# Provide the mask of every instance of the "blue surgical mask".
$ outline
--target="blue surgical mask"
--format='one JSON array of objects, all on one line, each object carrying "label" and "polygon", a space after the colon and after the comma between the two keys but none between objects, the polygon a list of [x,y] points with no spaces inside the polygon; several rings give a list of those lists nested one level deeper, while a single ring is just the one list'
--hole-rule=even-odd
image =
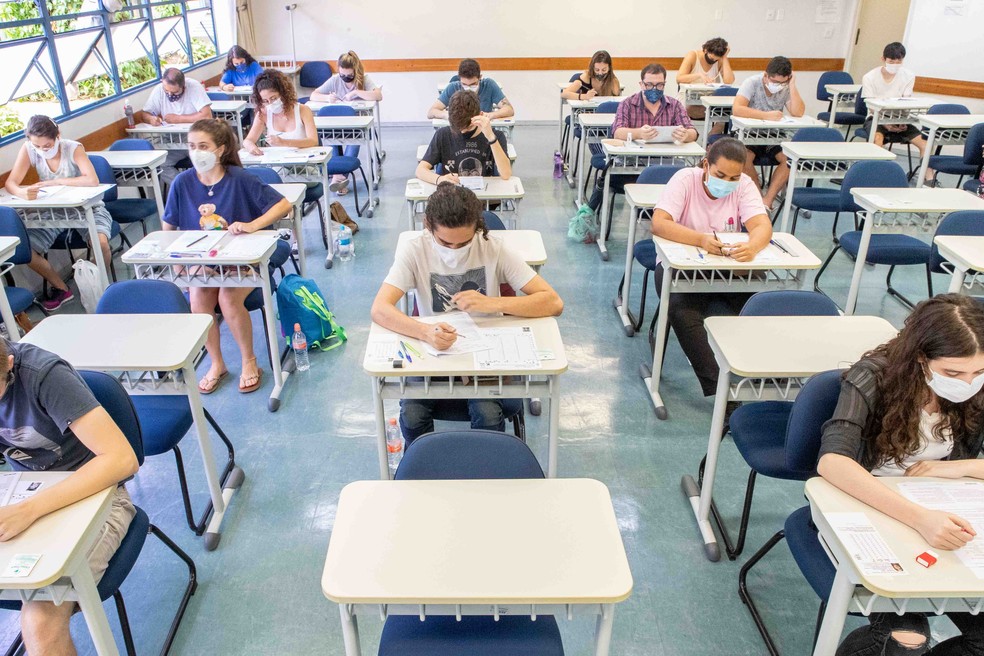
[{"label": "blue surgical mask", "polygon": [[664,94],[664,90],[654,89],[647,89],[649,90],[644,90],[644,94],[647,101],[651,103],[656,103],[662,100]]},{"label": "blue surgical mask", "polygon": [[710,194],[714,197],[719,199],[724,197],[737,190],[740,181],[727,181],[710,175],[708,170],[705,183]]},{"label": "blue surgical mask", "polygon": [[247,64],[243,63],[236,66],[235,67],[236,72],[240,73],[244,73],[246,72],[248,68]]}]

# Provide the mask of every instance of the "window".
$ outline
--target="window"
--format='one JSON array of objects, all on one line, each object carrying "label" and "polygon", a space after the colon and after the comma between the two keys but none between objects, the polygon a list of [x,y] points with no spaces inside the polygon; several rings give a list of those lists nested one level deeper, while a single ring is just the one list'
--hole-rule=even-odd
[{"label": "window", "polygon": [[210,0],[0,0],[0,58],[5,72],[0,77],[0,142],[21,130],[28,117],[40,113],[59,118],[77,113],[94,104],[107,102],[136,87],[159,80],[161,71],[169,67],[188,68],[217,57],[216,28]]}]

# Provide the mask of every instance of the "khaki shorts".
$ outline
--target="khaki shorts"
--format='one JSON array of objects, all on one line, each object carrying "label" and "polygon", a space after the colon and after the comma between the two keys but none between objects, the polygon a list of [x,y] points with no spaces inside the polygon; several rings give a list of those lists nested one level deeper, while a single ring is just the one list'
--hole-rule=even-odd
[{"label": "khaki shorts", "polygon": [[116,489],[109,516],[102,528],[100,535],[88,555],[88,560],[94,579],[98,584],[105,572],[111,559],[119,547],[136,512],[135,508],[125,487],[121,486]]}]

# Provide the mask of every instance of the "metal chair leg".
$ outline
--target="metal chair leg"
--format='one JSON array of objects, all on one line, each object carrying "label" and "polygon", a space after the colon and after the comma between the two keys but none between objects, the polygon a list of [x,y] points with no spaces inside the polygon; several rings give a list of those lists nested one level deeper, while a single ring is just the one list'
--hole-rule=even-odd
[{"label": "metal chair leg", "polygon": [[113,595],[121,627],[121,631],[123,636],[127,656],[136,656],[136,651],[133,642],[132,633],[127,614],[122,594],[118,589]]},{"label": "metal chair leg", "polygon": [[187,565],[189,574],[188,582],[160,653],[160,656],[167,656],[170,651],[179,626],[188,605],[190,598],[197,590],[197,572],[194,560],[156,526],[151,524],[148,531],[155,536]]},{"label": "metal chair leg", "polygon": [[889,268],[886,280],[887,289],[888,293],[910,309],[914,309],[915,305],[913,302],[892,286],[891,281],[892,276],[897,266],[892,264]]},{"label": "metal chair leg", "polygon": [[747,576],[750,569],[760,561],[777,544],[785,538],[784,531],[780,530],[771,537],[741,568],[739,574],[739,596],[748,608],[751,615],[770,655],[777,656],[779,653],[771,636],[764,623],[763,619],[752,598],[747,586]]},{"label": "metal chair leg", "polygon": [[[190,499],[190,493],[184,468],[183,457],[177,444],[176,445],[172,450],[175,456],[180,488],[188,526],[197,535],[202,535],[212,514],[213,506],[210,498],[196,523]],[[220,476],[220,483],[224,486],[235,467],[235,451],[231,441],[212,416],[207,410],[203,410],[205,418],[227,448],[227,462]]]},{"label": "metal chair leg", "polygon": [[814,291],[821,293],[830,298],[819,286],[819,280],[823,273],[829,265],[834,256],[841,248],[838,242],[834,247],[816,274],[814,281]]}]

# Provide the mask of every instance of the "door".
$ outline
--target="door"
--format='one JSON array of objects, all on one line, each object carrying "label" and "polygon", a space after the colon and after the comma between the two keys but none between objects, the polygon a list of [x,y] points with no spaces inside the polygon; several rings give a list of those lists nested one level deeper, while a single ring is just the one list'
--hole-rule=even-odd
[{"label": "door", "polygon": [[884,46],[894,41],[903,42],[910,6],[910,0],[860,0],[860,7],[852,52],[847,67],[855,82],[860,83],[863,75],[880,64]]}]

